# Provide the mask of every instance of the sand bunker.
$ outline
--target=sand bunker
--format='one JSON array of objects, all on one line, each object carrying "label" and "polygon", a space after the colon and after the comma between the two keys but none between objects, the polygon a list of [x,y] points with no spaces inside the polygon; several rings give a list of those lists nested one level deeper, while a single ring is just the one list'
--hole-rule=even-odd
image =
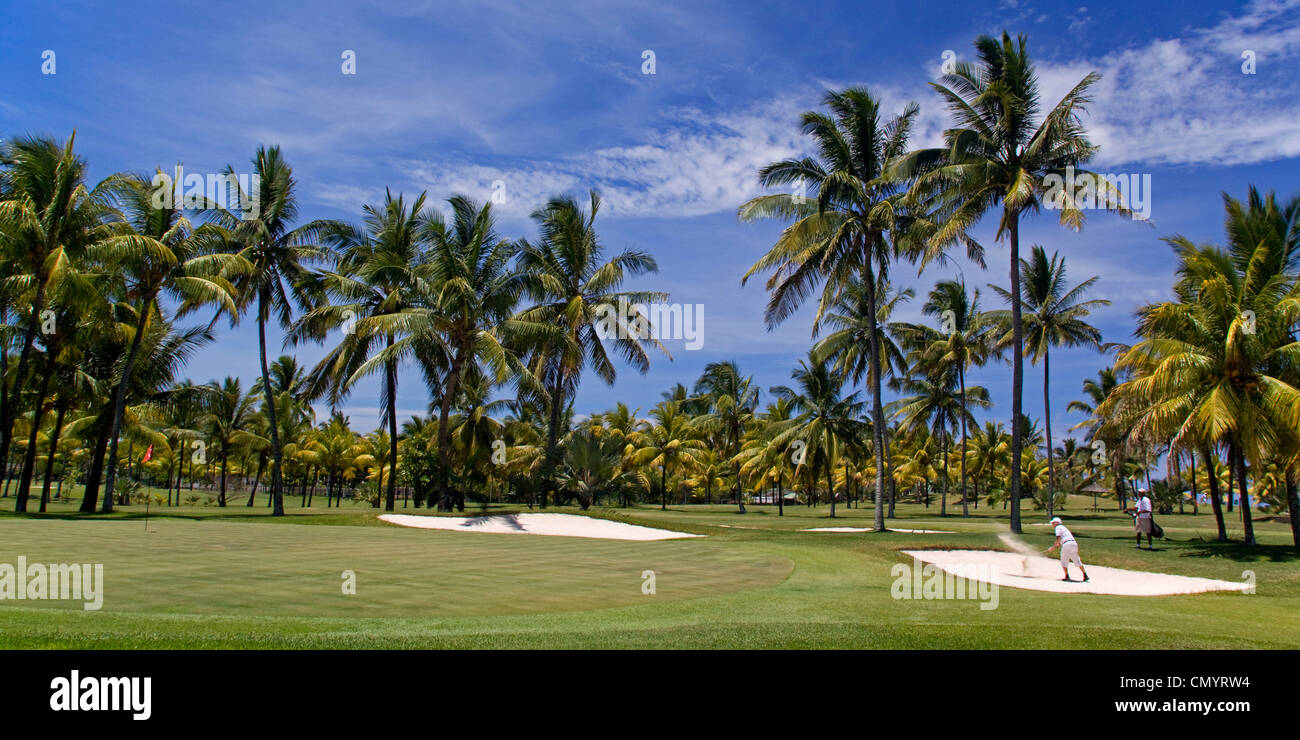
[{"label": "sand bunker", "polygon": [[[1051,592],[1146,596],[1189,594],[1211,591],[1243,591],[1250,587],[1246,583],[1122,569],[1085,564],[1091,580],[1087,582],[1063,582],[1059,559],[997,551],[963,550],[935,551],[910,550],[902,552],[926,563],[932,563],[946,572],[969,578],[978,574],[980,578],[1002,586]],[[1071,578],[1079,578],[1078,568],[1071,566]]]},{"label": "sand bunker", "polygon": [[[809,528],[802,531],[821,532],[848,533],[874,532],[874,528],[840,527],[820,527],[818,528]],[[938,530],[908,529],[888,528],[887,531],[892,532],[920,534],[951,534],[956,532],[950,531]]]},{"label": "sand bunker", "polygon": [[517,514],[465,517],[418,516],[386,513],[378,518],[384,521],[408,527],[468,532],[524,534],[644,541],[699,537],[704,535],[689,534],[576,515],[555,513],[523,513]]}]

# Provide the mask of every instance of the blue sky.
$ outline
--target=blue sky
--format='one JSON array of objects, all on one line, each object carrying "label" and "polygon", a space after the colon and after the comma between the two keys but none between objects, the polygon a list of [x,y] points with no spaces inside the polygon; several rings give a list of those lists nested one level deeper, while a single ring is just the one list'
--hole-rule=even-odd
[{"label": "blue sky", "polygon": [[[1222,240],[1220,191],[1241,196],[1250,182],[1288,197],[1300,190],[1295,171],[1300,148],[1300,2],[1071,4],[1040,2],[812,3],[777,2],[536,3],[403,1],[282,3],[2,3],[0,30],[0,133],[77,134],[77,148],[91,163],[93,177],[183,163],[189,172],[244,171],[257,145],[280,143],[299,180],[303,218],[359,219],[360,203],[378,201],[386,188],[441,200],[457,192],[488,199],[494,180],[506,183],[501,228],[509,237],[534,235],[526,214],[551,194],[598,188],[607,201],[598,227],[609,250],[637,247],[655,254],[661,271],[635,286],[671,292],[673,302],[704,305],[704,342],[696,352],[669,341],[673,361],[658,356],[646,377],[623,366],[614,388],[589,377],[577,401],[578,412],[603,411],[619,399],[646,411],[674,382],[692,383],[707,362],[731,358],[764,388],[784,382],[809,345],[810,313],[805,311],[770,333],[763,328],[761,280],[742,288],[738,279],[779,233],[779,224],[737,224],[735,207],[758,192],[754,171],[769,161],[805,151],[796,120],[829,87],[865,84],[895,112],[911,99],[922,105],[915,145],[935,144],[948,119],[926,82],[937,77],[946,49],[966,60],[979,33],[1027,33],[1046,97],[1053,101],[1090,70],[1104,74],[1086,125],[1102,148],[1096,170],[1152,175],[1152,223],[1145,226],[1097,214],[1079,234],[1062,230],[1049,213],[1030,218],[1022,231],[1025,246],[1039,243],[1066,256],[1072,281],[1101,276],[1095,295],[1114,302],[1094,316],[1107,341],[1129,341],[1135,307],[1166,296],[1173,263],[1160,237],[1180,233],[1202,242]],[[228,329],[185,370],[194,380],[257,375],[256,334],[251,325]],[[894,276],[923,296],[935,280],[962,274],[971,286],[1007,282],[1007,247],[993,242],[991,221],[976,232],[990,247],[987,272],[961,261],[925,273],[901,265]],[[1053,360],[1053,429],[1058,437],[1077,419],[1064,406],[1106,361],[1094,352],[1066,349]],[[989,388],[997,405],[988,415],[1005,421],[1010,409],[1008,366],[990,366],[971,375]],[[361,430],[377,423],[378,383],[360,384],[344,409]],[[407,367],[398,393],[401,417],[423,412],[428,400],[420,379]],[[1042,414],[1041,371],[1027,367],[1026,410]],[[343,51],[356,52],[356,75],[342,74]],[[1255,51],[1255,75],[1242,74],[1242,53]],[[655,75],[641,73],[646,49],[655,52]],[[54,51],[55,74],[41,74],[44,51]],[[303,363],[315,363],[320,348],[298,350]],[[898,318],[920,320],[918,299]],[[986,309],[998,303],[984,288]]]}]

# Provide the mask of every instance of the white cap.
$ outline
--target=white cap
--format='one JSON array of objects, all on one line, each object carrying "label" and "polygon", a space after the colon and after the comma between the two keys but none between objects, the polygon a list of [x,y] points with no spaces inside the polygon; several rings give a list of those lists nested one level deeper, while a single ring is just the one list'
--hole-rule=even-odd
[{"label": "white cap", "polygon": [[1062,520],[1058,517],[1054,517],[1054,518],[1050,520],[1049,524],[1062,524]]}]

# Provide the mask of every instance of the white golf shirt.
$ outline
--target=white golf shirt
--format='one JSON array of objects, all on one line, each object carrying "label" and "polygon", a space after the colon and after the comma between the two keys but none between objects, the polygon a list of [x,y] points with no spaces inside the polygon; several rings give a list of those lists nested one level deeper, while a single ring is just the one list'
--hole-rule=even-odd
[{"label": "white golf shirt", "polygon": [[1143,517],[1150,518],[1152,514],[1152,504],[1150,498],[1145,495],[1143,495],[1137,503],[1136,509],[1138,517]]},{"label": "white golf shirt", "polygon": [[1063,545],[1069,542],[1073,542],[1075,541],[1071,532],[1062,523],[1055,526],[1055,536],[1060,539],[1061,544]]}]

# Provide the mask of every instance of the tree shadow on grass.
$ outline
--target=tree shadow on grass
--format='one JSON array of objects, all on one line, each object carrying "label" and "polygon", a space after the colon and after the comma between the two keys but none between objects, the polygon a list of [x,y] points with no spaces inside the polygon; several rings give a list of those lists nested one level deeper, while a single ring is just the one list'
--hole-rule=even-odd
[{"label": "tree shadow on grass", "polygon": [[1265,561],[1279,563],[1286,563],[1300,561],[1300,548],[1287,545],[1262,545],[1248,546],[1242,542],[1204,542],[1191,544],[1179,557],[1223,557],[1240,562],[1254,562]]}]

